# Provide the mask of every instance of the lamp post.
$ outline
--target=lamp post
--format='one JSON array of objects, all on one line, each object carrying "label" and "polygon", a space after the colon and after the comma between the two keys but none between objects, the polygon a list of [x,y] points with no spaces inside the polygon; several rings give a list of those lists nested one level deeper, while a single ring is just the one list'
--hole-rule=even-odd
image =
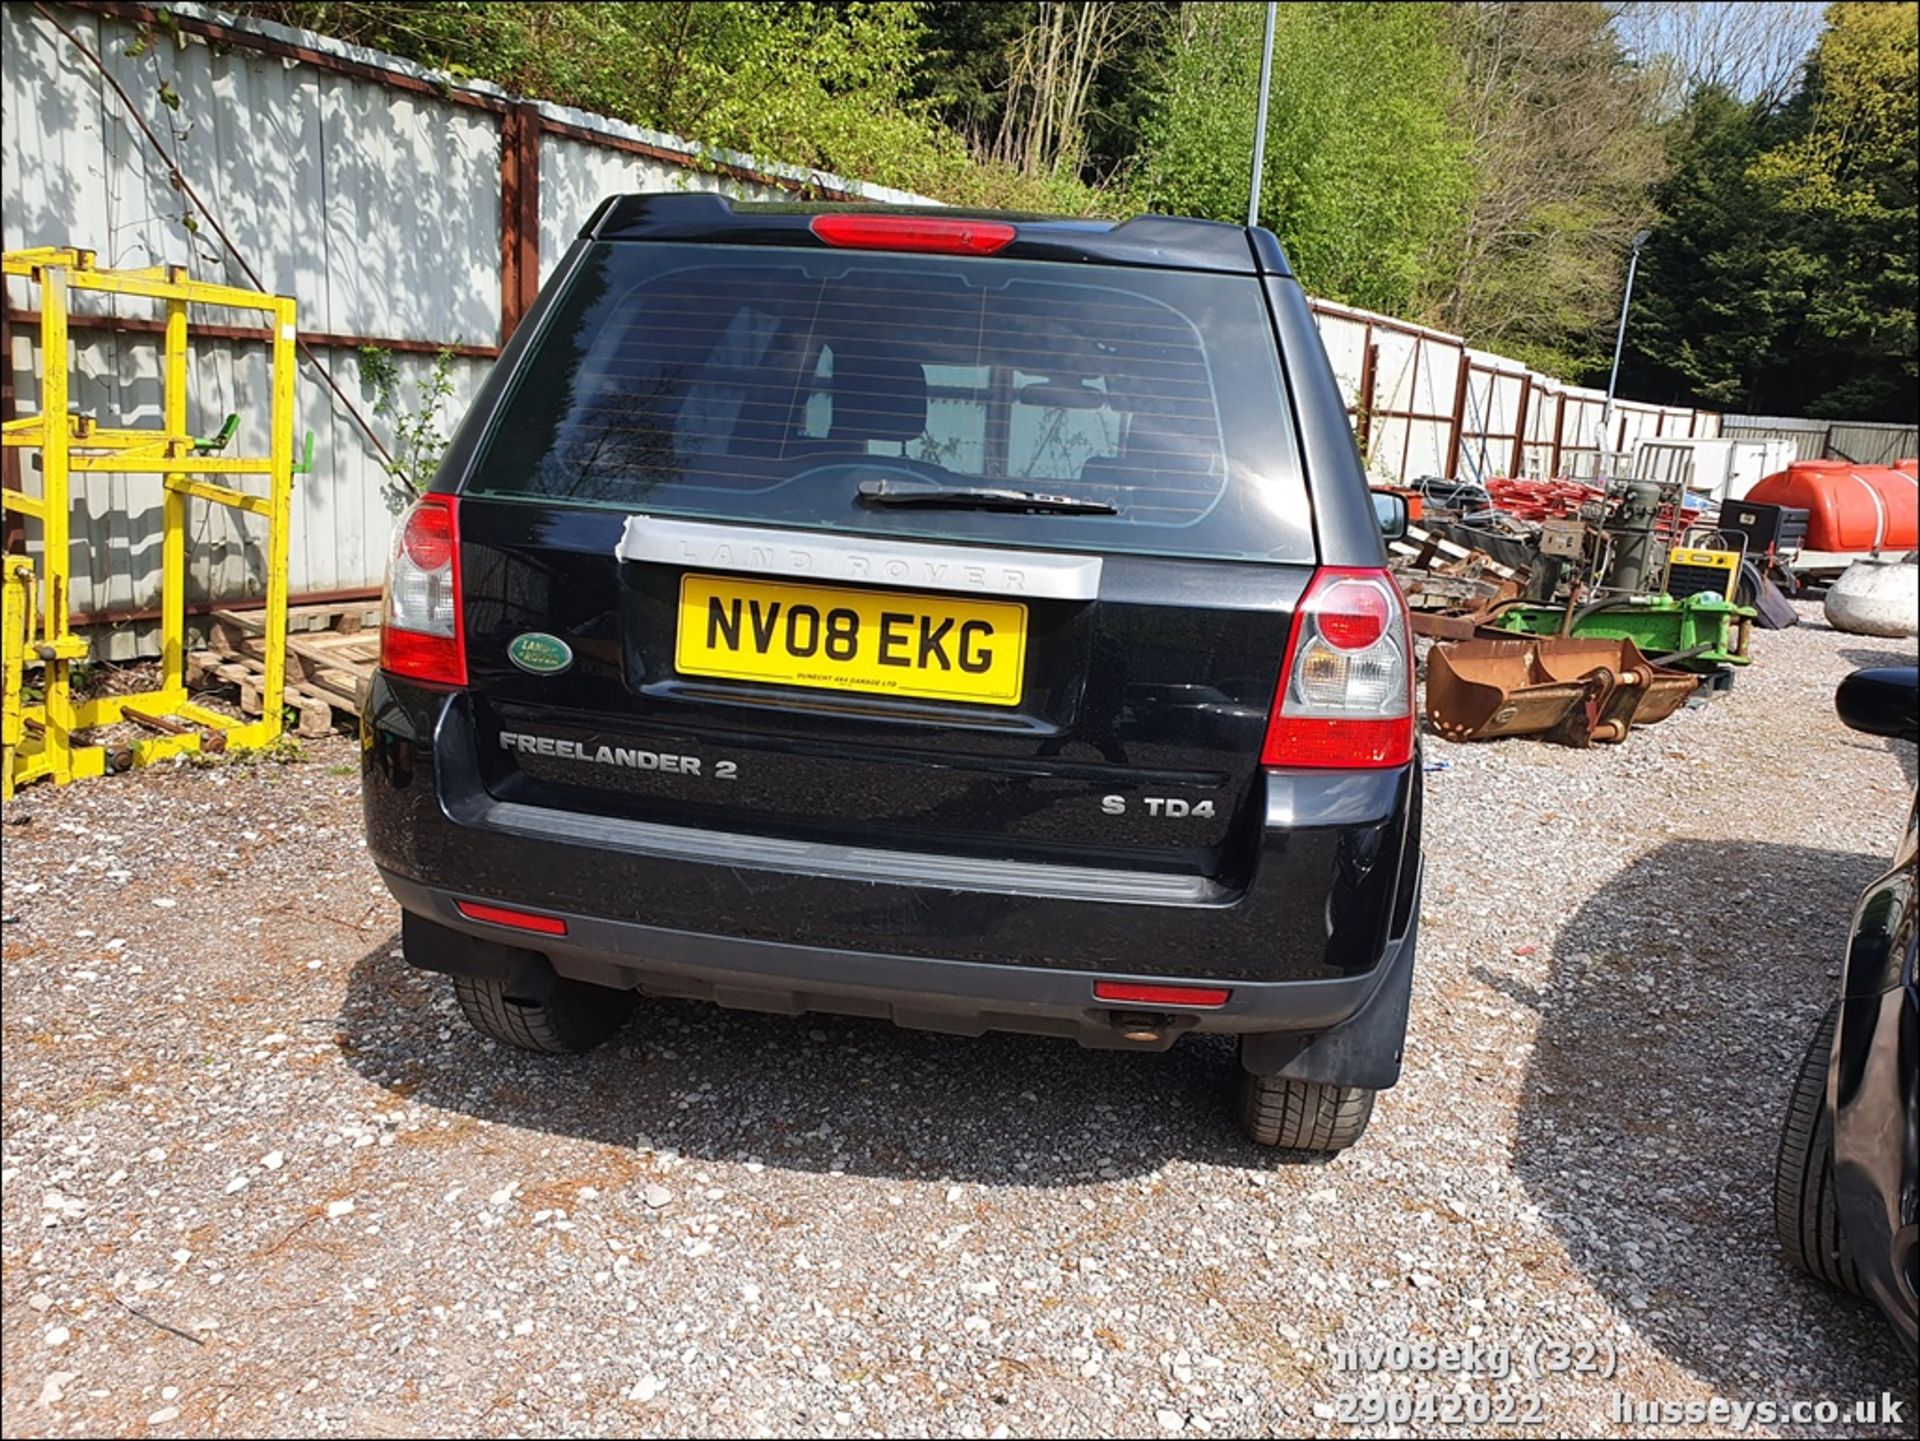
[{"label": "lamp post", "polygon": [[1651,235],[1651,231],[1643,229],[1632,236],[1630,261],[1616,335],[1616,343],[1601,420],[1596,459],[1596,471],[1606,455],[1610,436],[1610,427],[1619,368],[1623,350],[1628,315],[1640,251]]}]

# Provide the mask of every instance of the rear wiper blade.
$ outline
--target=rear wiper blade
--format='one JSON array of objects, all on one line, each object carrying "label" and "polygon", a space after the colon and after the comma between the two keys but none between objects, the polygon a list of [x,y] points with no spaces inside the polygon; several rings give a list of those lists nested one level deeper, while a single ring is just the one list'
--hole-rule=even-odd
[{"label": "rear wiper blade", "polygon": [[999,487],[964,488],[898,484],[884,479],[867,479],[858,483],[859,498],[871,504],[1040,513],[1080,514],[1118,514],[1113,505],[1093,499]]}]

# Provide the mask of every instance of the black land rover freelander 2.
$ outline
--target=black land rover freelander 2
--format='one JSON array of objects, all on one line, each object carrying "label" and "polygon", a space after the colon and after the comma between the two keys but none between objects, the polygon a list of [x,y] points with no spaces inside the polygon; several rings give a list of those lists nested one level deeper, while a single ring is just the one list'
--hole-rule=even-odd
[{"label": "black land rover freelander 2", "polygon": [[490,1037],[542,1051],[582,1051],[617,1029],[645,993],[785,1012],[836,1011],[951,1032],[1024,1031],[1155,1052],[1192,1030],[1238,1037],[1241,1121],[1256,1142],[1326,1152],[1351,1145],[1401,1066],[1418,915],[1420,788],[1410,627],[1328,360],[1280,245],[1268,231],[1151,216],[1119,223],[923,210],[737,204],[712,195],[620,196],[598,208],[492,371],[427,494],[397,524],[379,671],[364,709],[365,810],[371,853],[403,910],[406,960],[450,975],[468,1019]]}]

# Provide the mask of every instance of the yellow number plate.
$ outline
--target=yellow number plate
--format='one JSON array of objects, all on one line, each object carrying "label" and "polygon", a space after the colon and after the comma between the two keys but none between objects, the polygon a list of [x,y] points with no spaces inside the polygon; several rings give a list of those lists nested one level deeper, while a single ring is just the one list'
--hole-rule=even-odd
[{"label": "yellow number plate", "polygon": [[1023,604],[957,597],[951,598],[686,574],[681,581],[676,654],[677,669],[684,674],[905,697],[1009,706],[1019,704],[1023,686],[1027,609]]}]

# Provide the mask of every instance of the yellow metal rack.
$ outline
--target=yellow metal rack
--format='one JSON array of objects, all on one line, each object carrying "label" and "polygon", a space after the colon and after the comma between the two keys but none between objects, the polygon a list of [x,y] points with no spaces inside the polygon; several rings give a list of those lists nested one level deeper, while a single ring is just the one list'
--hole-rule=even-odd
[{"label": "yellow metal rack", "polygon": [[[263,747],[281,734],[286,655],[289,511],[294,458],[296,303],[287,297],[189,279],[183,267],[101,270],[88,250],[43,248],[5,252],[4,275],[27,279],[40,288],[41,411],[4,424],[4,446],[36,449],[41,457],[42,492],[0,491],[5,509],[40,524],[39,568],[27,556],[6,555],[0,579],[4,586],[4,766],[0,768],[0,796],[43,776],[59,784],[104,773],[108,759],[105,747],[74,743],[75,734],[129,719],[156,733],[129,748],[134,766],[201,749],[204,727],[231,748]],[[161,688],[76,702],[69,667],[88,655],[88,642],[70,630],[70,477],[77,472],[147,473],[164,477]],[[267,579],[262,717],[243,723],[189,701],[184,680],[188,498],[200,499],[266,518]],[[152,299],[164,305],[162,426],[129,428],[103,426],[70,411],[68,295],[86,291]],[[271,318],[271,440],[265,458],[218,455],[238,426],[233,416],[215,438],[197,438],[187,430],[189,305],[264,312]],[[204,476],[266,476],[265,495],[232,488]],[[29,703],[26,690],[37,670],[43,699]]]}]

